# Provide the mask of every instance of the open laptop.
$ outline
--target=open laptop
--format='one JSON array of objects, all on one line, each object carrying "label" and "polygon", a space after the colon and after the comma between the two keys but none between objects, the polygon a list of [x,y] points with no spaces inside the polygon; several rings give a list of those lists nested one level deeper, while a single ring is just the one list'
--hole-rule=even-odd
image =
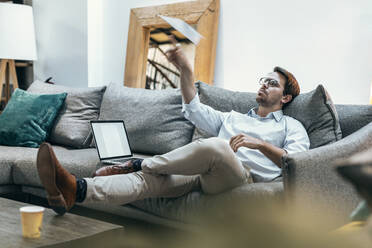
[{"label": "open laptop", "polygon": [[90,121],[91,127],[92,129],[98,155],[102,163],[107,164],[120,164],[133,158],[133,156],[130,145],[126,129],[125,128],[124,121],[120,120],[97,120],[95,121]]}]

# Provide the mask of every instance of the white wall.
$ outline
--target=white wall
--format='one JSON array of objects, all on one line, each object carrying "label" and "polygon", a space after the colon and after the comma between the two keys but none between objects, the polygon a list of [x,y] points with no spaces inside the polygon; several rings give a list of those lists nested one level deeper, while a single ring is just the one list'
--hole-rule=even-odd
[{"label": "white wall", "polygon": [[88,54],[87,60],[88,58],[88,86],[93,87],[102,85],[102,65],[103,53],[102,49],[103,35],[102,36],[103,30],[102,31],[103,23],[103,7],[102,9],[103,2],[100,0],[90,0],[87,2],[88,34],[88,42],[87,46]]},{"label": "white wall", "polygon": [[[372,21],[372,0],[320,0],[306,1],[284,0],[221,0],[220,21],[217,49],[215,77],[215,85],[229,89],[247,91],[256,91],[258,78],[278,64],[294,73],[301,85],[303,93],[315,88],[318,83],[323,83],[336,103],[368,103],[370,88],[372,81]],[[36,63],[36,76],[45,77],[51,75],[64,81],[75,81],[88,86],[104,85],[113,82],[121,84],[123,82],[130,8],[135,8],[184,1],[168,0],[67,0],[62,1],[52,0],[34,0],[36,30],[42,31],[38,39],[39,62]],[[88,31],[88,45],[85,38]],[[84,49],[89,51],[88,55],[84,54]],[[88,27],[84,19],[88,18]]]},{"label": "white wall", "polygon": [[87,0],[33,0],[33,4],[35,27],[38,56],[38,60],[34,62],[34,75],[35,79],[44,80],[49,77],[53,77],[53,79],[56,83],[73,87],[87,87],[88,73],[87,48]]},{"label": "white wall", "polygon": [[[246,0],[221,0],[220,21],[217,51],[215,77],[215,85],[229,89],[247,91],[256,91],[258,78],[267,72],[272,70],[273,66],[279,65],[294,73],[301,85],[302,93],[314,89],[318,83],[323,83],[336,103],[368,103],[370,86],[372,79],[372,1],[366,0],[353,1],[345,0],[322,0],[304,1],[284,0],[278,1]],[[114,82],[121,83],[124,77],[126,40],[128,31],[130,8],[148,6],[155,4],[173,3],[177,1],[135,1],[105,0],[103,4],[103,39],[102,82]]]},{"label": "white wall", "polygon": [[106,83],[113,82],[122,84],[124,79],[125,58],[127,45],[127,39],[129,26],[130,10],[132,8],[151,6],[185,1],[183,0],[144,0],[101,0],[103,13],[102,14],[103,19],[102,26],[102,53],[103,55],[101,63],[102,73],[102,77],[96,80],[92,80]]},{"label": "white wall", "polygon": [[244,0],[234,1],[222,0],[215,78],[217,84],[229,89],[252,91],[257,90],[257,79],[266,72],[271,70],[275,65],[279,65],[294,73],[301,85],[302,92],[313,90],[319,82],[326,86],[335,103],[368,103],[370,85],[372,81],[372,1],[368,0],[351,1],[347,0],[322,0],[302,1],[286,0],[276,1]]}]

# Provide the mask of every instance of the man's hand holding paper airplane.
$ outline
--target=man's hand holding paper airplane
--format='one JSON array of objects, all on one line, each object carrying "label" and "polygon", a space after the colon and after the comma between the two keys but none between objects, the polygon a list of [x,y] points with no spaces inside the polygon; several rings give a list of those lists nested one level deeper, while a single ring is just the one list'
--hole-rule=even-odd
[{"label": "man's hand holding paper airplane", "polygon": [[169,61],[170,62],[177,67],[177,69],[181,72],[186,70],[191,71],[192,71],[192,67],[188,60],[187,60],[186,56],[179,45],[175,39],[175,38],[172,34],[169,38],[173,46],[172,48],[166,51],[166,54]]},{"label": "man's hand holding paper airplane", "polygon": [[160,17],[169,24],[175,29],[185,36],[187,38],[193,43],[196,45],[198,44],[201,38],[203,38],[203,36],[199,33],[191,26],[182,20],[178,18],[174,18],[161,15],[158,16]]},{"label": "man's hand holding paper airplane", "polygon": [[[194,83],[194,75],[192,67],[186,56],[175,40],[174,36],[171,36],[170,39],[173,45],[173,47],[166,52],[168,60],[177,67],[180,72],[181,88],[183,99],[186,104],[190,103],[195,96],[197,92]],[[197,45],[202,37],[197,31],[188,24],[182,20],[177,18],[173,18],[165,16],[160,16],[160,17],[181,33],[196,45]]]},{"label": "man's hand holding paper airplane", "polygon": [[[182,50],[179,48],[174,36],[170,36],[171,43],[173,44],[173,48],[168,50],[166,53],[169,61],[176,66],[181,73],[187,71],[192,72],[192,67]],[[196,45],[199,44],[200,39],[204,37],[200,34],[192,27],[181,19],[175,18],[159,15],[159,16],[174,28],[186,37],[192,42]]]},{"label": "man's hand holding paper airplane", "polygon": [[188,104],[194,98],[197,91],[194,85],[194,77],[192,67],[190,63],[187,59],[186,56],[180,47],[178,46],[174,36],[170,36],[170,39],[174,47],[166,51],[166,54],[168,59],[171,63],[175,65],[180,72],[181,88],[182,95],[185,103]]}]

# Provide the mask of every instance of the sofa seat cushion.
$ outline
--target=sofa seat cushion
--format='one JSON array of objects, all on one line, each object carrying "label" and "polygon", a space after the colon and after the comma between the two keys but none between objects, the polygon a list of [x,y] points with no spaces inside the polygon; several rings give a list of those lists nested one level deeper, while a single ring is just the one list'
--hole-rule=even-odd
[{"label": "sofa seat cushion", "polygon": [[153,154],[163,154],[184,145],[188,144],[191,140],[194,129],[192,123],[185,119],[182,113],[182,99],[180,91],[177,89],[151,90],[125,87],[120,85],[111,83],[107,88],[102,101],[100,117],[101,120],[124,120],[130,143],[133,152]]},{"label": "sofa seat cushion", "polygon": [[[80,178],[86,177],[90,177],[95,171],[99,166],[99,160],[96,149],[67,149],[63,147],[57,146],[53,146],[56,155],[61,164],[71,173]],[[14,158],[13,173],[12,171],[14,183],[26,186],[31,186],[42,187],[41,183],[39,179],[36,164],[37,153],[38,149],[28,148],[20,148],[16,147],[8,150],[18,156]]]},{"label": "sofa seat cushion", "polygon": [[90,130],[89,120],[98,120],[102,98],[106,88],[106,86],[101,87],[81,88],[74,88],[49,84],[37,80],[28,88],[28,92],[43,94],[53,94],[66,92],[67,96],[62,108],[58,115],[54,126],[48,139],[53,144],[54,144],[76,148],[89,148],[91,143],[92,136]]},{"label": "sofa seat cushion", "polygon": [[2,146],[0,146],[0,185],[8,184],[12,184],[13,183],[12,172],[12,167],[13,167],[16,160],[24,150],[35,150],[31,148],[18,147]]},{"label": "sofa seat cushion", "polygon": [[227,201],[239,199],[250,199],[254,200],[258,197],[267,199],[267,198],[271,199],[274,197],[282,197],[283,191],[283,182],[270,182],[268,183],[260,183],[246,184],[224,193],[215,195],[207,195],[200,192],[199,191],[191,192],[181,197],[175,198],[150,198],[132,203],[131,205],[150,213],[158,216],[187,223],[192,223],[197,222],[195,213],[200,213],[200,210],[209,208],[221,201]]}]

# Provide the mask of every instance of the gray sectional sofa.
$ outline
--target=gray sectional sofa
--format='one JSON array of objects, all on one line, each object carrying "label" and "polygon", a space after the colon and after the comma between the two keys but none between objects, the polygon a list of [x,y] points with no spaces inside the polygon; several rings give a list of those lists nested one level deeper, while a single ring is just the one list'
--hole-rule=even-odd
[{"label": "gray sectional sofa", "polygon": [[[308,132],[311,143],[311,151],[283,156],[283,177],[273,182],[245,185],[216,196],[206,195],[200,192],[191,192],[180,198],[157,198],[147,199],[122,206],[99,203],[83,206],[114,214],[172,226],[179,226],[189,221],[188,216],[202,207],[207,207],[217,199],[227,199],[231,197],[241,197],[245,199],[260,197],[276,197],[286,199],[288,203],[295,203],[305,195],[313,199],[326,202],[333,211],[347,219],[348,214],[360,199],[349,185],[341,180],[334,171],[332,164],[338,159],[346,158],[372,145],[372,107],[367,105],[333,105],[324,87],[320,85],[315,91],[299,95],[283,112],[302,122]],[[200,138],[209,137],[201,130],[197,130],[182,114],[182,100],[179,90],[152,91],[148,90],[127,88],[117,84],[111,84],[106,87],[83,89],[68,88],[35,81],[27,91],[34,93],[51,93],[68,92],[64,108],[63,108],[48,139],[54,146],[57,157],[67,170],[79,177],[90,177],[101,165],[90,134],[89,119],[121,119],[125,121],[132,148],[136,156],[147,156],[164,153]],[[36,159],[37,149],[21,147],[0,146],[0,193],[23,192],[45,198],[45,192],[41,186],[36,169]],[[210,86],[198,81],[197,85],[201,101],[221,111],[236,111],[244,113],[256,105],[254,93],[234,92]]]}]

